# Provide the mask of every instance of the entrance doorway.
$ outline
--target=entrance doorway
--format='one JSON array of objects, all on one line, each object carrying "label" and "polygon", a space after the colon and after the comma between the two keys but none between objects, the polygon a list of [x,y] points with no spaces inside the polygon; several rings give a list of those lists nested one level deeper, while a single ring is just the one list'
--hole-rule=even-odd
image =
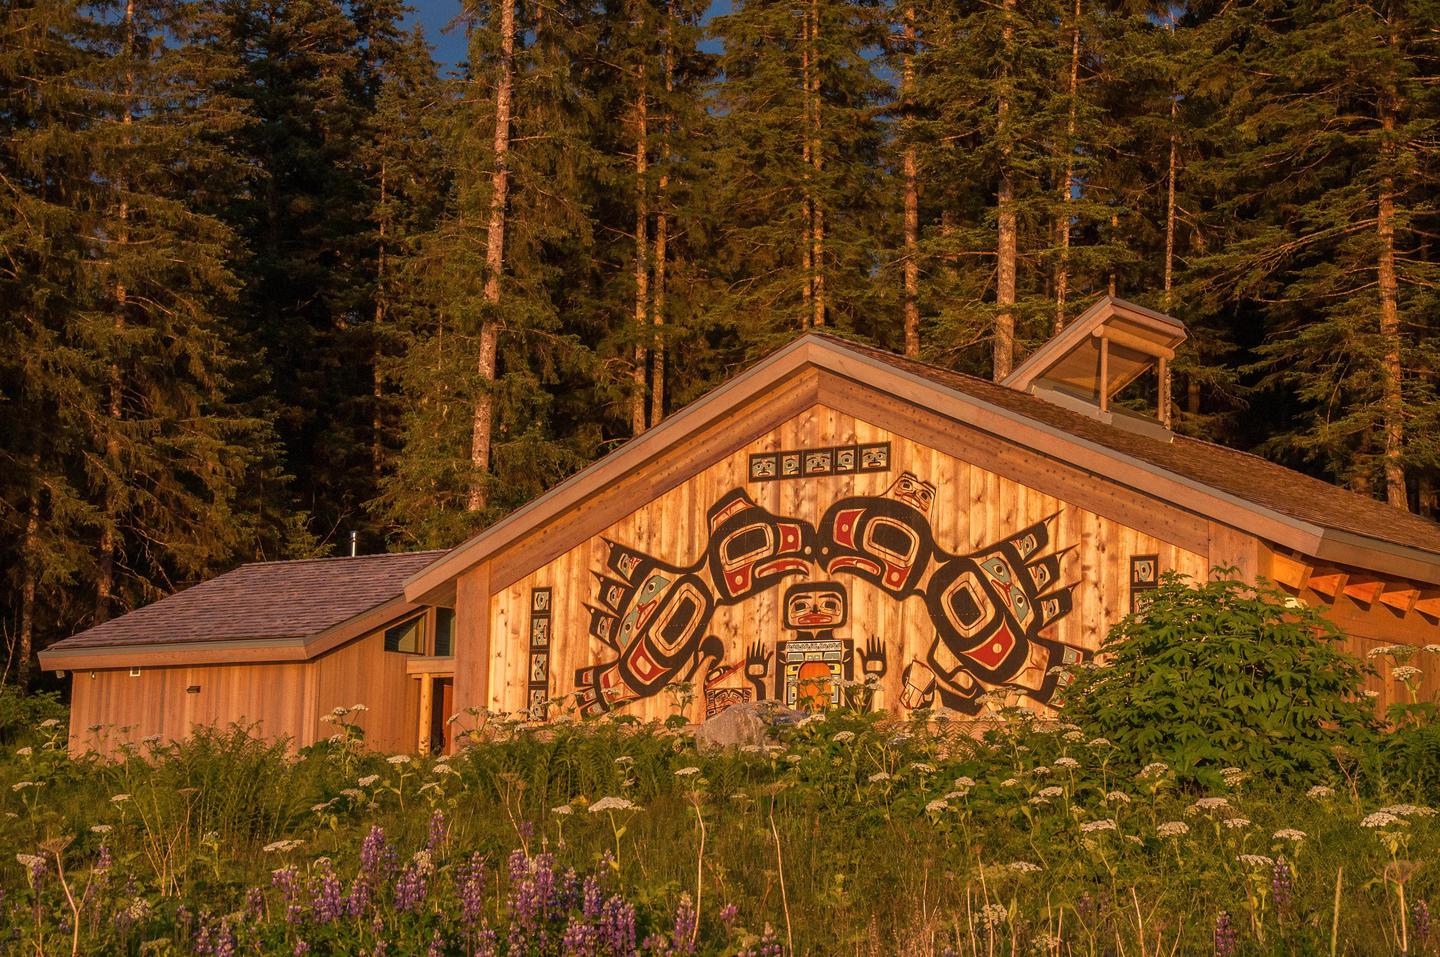
[{"label": "entrance doorway", "polygon": [[453,697],[454,677],[434,677],[431,697],[429,749],[432,753],[449,753],[451,747],[453,725],[447,720],[453,712]]}]

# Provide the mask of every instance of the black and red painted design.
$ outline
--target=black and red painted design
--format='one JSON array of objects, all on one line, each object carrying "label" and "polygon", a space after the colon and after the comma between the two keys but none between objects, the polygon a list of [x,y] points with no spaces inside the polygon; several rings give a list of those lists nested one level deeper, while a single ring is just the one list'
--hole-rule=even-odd
[{"label": "black and red painted design", "polygon": [[527,705],[531,717],[536,720],[543,720],[549,695],[549,668],[551,647],[553,611],[552,604],[552,590],[546,587],[532,589],[530,596],[529,639],[529,663],[527,683]]},{"label": "black and red painted design", "polygon": [[[695,564],[680,567],[607,540],[606,570],[598,575],[596,602],[590,606],[590,634],[615,653],[614,660],[576,670],[577,697],[584,713],[601,713],[654,694],[672,681],[704,676],[707,688],[742,670],[757,700],[766,696],[772,656],[779,666],[775,695],[787,699],[785,667],[806,665],[798,651],[819,655],[818,663],[839,655],[835,679],[851,677],[852,643],[833,634],[844,622],[848,600],[844,587],[830,580],[792,585],[786,594],[786,627],[797,634],[773,654],[757,643],[748,649],[744,662],[726,666],[724,643],[706,631],[716,608],[740,603],[793,577],[852,576],[875,586],[896,601],[922,600],[935,632],[926,653],[906,664],[901,704],[912,709],[938,704],[967,713],[978,713],[986,687],[1008,686],[1042,703],[1051,701],[1064,677],[1060,666],[1083,660],[1083,651],[1041,634],[1072,609],[1071,586],[1059,585],[1062,552],[1050,552],[1049,517],[970,555],[948,553],[935,542],[929,516],[935,502],[935,486],[906,471],[880,496],[853,496],[831,504],[816,527],[806,520],[772,514],[738,488],[724,495],[708,512],[709,547]],[[863,659],[867,676],[885,673],[885,642],[872,636]]]}]

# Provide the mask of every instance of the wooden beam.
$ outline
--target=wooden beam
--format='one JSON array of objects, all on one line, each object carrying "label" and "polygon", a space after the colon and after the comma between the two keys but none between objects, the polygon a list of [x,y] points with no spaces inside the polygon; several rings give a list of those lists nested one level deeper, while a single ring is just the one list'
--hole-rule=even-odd
[{"label": "wooden beam", "polygon": [[1100,344],[1099,373],[1099,408],[1102,413],[1108,411],[1109,400],[1108,385],[1109,339],[1102,336]]},{"label": "wooden beam", "polygon": [[1174,350],[1137,335],[1110,326],[1099,326],[1091,334],[1102,340],[1102,351],[1106,341],[1164,360],[1174,360]]},{"label": "wooden beam", "polygon": [[1370,607],[1379,597],[1388,582],[1383,578],[1361,572],[1356,572],[1349,575],[1343,589],[1345,596],[1361,604]]},{"label": "wooden beam", "polygon": [[1414,606],[1420,595],[1420,589],[1409,582],[1389,582],[1378,597],[1380,602],[1402,616],[1406,615]]},{"label": "wooden beam", "polygon": [[1412,606],[1414,611],[1429,619],[1433,622],[1440,621],[1440,590],[1430,589],[1424,589]]},{"label": "wooden beam", "polygon": [[1312,572],[1312,567],[1306,562],[1275,551],[1269,555],[1270,562],[1269,577],[1280,586],[1297,594],[1305,588]]},{"label": "wooden beam", "polygon": [[1307,584],[1310,589],[1325,598],[1328,602],[1333,603],[1343,592],[1349,574],[1339,571],[1328,571],[1323,574],[1311,574]]}]

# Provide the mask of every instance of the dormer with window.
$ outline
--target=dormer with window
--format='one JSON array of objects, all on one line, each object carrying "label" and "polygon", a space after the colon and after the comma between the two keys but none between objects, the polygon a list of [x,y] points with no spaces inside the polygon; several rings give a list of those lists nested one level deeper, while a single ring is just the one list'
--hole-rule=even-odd
[{"label": "dormer with window", "polygon": [[1177,348],[1188,337],[1184,325],[1172,317],[1120,299],[1106,296],[1039,348],[1003,380],[1003,384],[1123,428],[1164,438],[1170,435],[1170,364]]}]

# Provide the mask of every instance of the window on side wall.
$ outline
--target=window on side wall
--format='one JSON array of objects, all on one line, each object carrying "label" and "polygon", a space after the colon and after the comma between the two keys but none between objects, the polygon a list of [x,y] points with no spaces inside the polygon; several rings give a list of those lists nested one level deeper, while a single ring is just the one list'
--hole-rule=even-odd
[{"label": "window on side wall", "polygon": [[423,654],[425,650],[425,641],[424,614],[421,613],[387,628],[384,633],[384,647],[385,651],[411,654]]},{"label": "window on side wall", "polygon": [[435,642],[434,655],[441,657],[451,656],[453,654],[455,613],[453,609],[438,607],[435,612]]}]

